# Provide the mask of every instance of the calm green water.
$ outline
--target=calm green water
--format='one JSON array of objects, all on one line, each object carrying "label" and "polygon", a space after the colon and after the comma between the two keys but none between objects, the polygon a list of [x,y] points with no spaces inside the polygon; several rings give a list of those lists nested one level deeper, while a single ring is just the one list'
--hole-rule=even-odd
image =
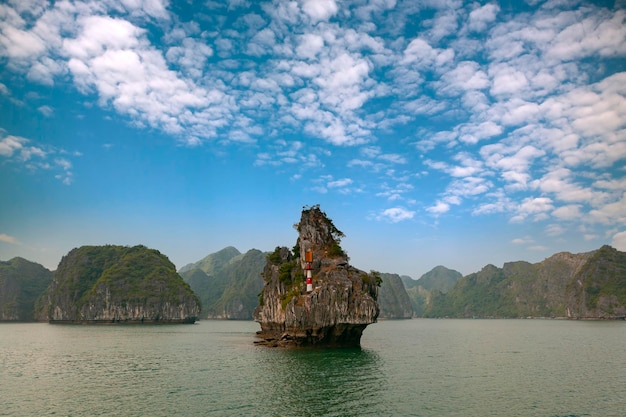
[{"label": "calm green water", "polygon": [[204,321],[194,325],[150,326],[76,326],[39,324],[0,324],[0,416],[449,416],[626,416],[626,322],[585,322],[542,320],[420,320],[379,322],[365,329],[361,350],[285,350],[252,345],[258,324],[252,322]]}]

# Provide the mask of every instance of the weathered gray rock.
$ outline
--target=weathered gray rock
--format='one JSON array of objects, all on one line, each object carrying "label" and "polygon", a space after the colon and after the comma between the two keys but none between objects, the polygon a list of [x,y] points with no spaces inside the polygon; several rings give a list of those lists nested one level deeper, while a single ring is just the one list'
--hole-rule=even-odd
[{"label": "weathered gray rock", "polygon": [[380,308],[379,318],[384,319],[410,319],[413,315],[413,310],[409,296],[405,288],[401,278],[398,274],[381,273],[382,283],[379,293],[378,300]]},{"label": "weathered gray rock", "polygon": [[[297,228],[299,235],[293,254],[286,247],[278,248],[269,256],[263,274],[265,285],[260,295],[260,303],[254,313],[254,319],[262,325],[259,334],[262,343],[270,345],[301,346],[358,346],[363,331],[367,325],[376,322],[379,312],[377,300],[380,277],[375,273],[367,273],[349,265],[347,256],[339,245],[342,234],[318,207],[304,209]],[[312,251],[312,292],[306,292],[305,273],[305,252]]]}]

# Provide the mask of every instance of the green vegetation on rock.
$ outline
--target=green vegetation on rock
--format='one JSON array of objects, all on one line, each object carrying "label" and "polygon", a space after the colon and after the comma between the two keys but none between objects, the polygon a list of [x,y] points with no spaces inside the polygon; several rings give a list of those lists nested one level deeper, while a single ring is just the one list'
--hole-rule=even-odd
[{"label": "green vegetation on rock", "polygon": [[197,263],[186,266],[186,270],[181,272],[181,276],[191,287],[201,300],[202,307],[201,318],[215,318],[248,320],[252,318],[252,313],[260,299],[259,294],[263,285],[261,274],[266,261],[272,255],[253,249],[243,254],[233,247],[228,247],[213,254],[208,255]]},{"label": "green vegetation on rock", "polygon": [[194,322],[199,312],[199,300],[188,285],[176,272],[175,267],[166,257],[156,250],[140,245],[134,247],[108,245],[104,246],[85,246],[72,250],[61,261],[50,286],[38,302],[38,318],[52,321],[77,322],[123,322],[148,321],[171,322]]},{"label": "green vegetation on rock", "polygon": [[425,311],[431,303],[434,295],[448,292],[462,276],[460,272],[449,269],[443,266],[437,266],[430,271],[424,274],[417,280],[415,280],[408,276],[402,276],[401,278],[411,302],[414,316],[418,317],[422,317]]},{"label": "green vegetation on rock", "polygon": [[507,263],[501,269],[489,264],[482,270],[459,279],[456,285],[447,292],[433,291],[430,302],[422,315],[426,317],[535,317],[600,318],[626,318],[626,254],[608,246],[604,246],[598,250],[582,254],[558,253],[535,265],[523,261]]},{"label": "green vegetation on rock", "polygon": [[5,262],[0,262],[0,321],[33,321],[35,304],[38,297],[43,293],[50,283],[52,279],[53,273],[41,265],[18,257]]}]

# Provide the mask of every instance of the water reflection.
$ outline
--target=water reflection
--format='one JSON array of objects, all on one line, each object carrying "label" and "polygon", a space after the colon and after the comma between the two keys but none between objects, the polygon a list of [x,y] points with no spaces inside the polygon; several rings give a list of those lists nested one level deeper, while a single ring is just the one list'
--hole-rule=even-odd
[{"label": "water reflection", "polygon": [[385,387],[385,377],[381,358],[375,351],[361,349],[303,350],[278,350],[269,349],[262,354],[262,358],[257,367],[257,386],[262,387],[259,392],[260,396],[259,415],[290,416],[345,416],[380,415],[379,392]]}]

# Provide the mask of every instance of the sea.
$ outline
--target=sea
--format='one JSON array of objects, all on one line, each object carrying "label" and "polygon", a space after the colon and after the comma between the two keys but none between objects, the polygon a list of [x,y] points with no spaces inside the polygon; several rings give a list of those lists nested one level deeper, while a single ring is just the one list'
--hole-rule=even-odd
[{"label": "sea", "polygon": [[53,325],[41,323],[0,324],[0,416],[475,416],[626,417],[626,321],[417,319],[379,322],[366,327],[359,349],[286,349],[254,345],[258,324],[250,321],[201,321],[193,325]]}]

